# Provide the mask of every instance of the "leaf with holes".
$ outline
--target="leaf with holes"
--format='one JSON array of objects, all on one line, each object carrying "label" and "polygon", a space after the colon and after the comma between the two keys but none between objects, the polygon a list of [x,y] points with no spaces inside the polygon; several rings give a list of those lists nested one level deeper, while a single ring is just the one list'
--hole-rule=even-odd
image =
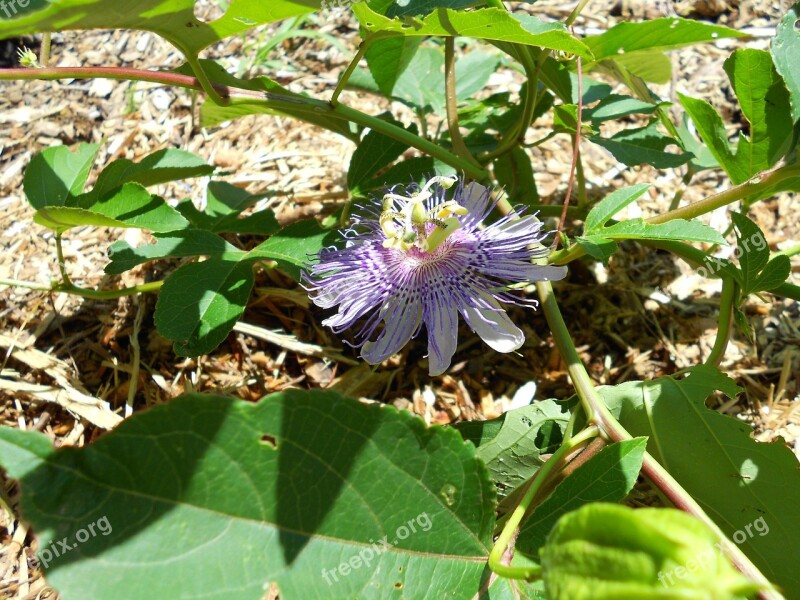
[{"label": "leaf with holes", "polygon": [[293,390],[269,396],[256,403],[208,395],[188,395],[132,416],[107,435],[82,448],[53,450],[50,439],[39,433],[0,427],[0,465],[22,484],[22,511],[39,537],[40,559],[56,540],[67,540],[73,550],[46,561],[47,580],[68,600],[191,598],[259,600],[272,582],[284,600],[329,597],[379,599],[390,593],[409,598],[438,597],[469,600],[482,588],[494,524],[495,494],[482,462],[455,431],[427,427],[419,417],[384,406],[362,404],[330,392]]}]

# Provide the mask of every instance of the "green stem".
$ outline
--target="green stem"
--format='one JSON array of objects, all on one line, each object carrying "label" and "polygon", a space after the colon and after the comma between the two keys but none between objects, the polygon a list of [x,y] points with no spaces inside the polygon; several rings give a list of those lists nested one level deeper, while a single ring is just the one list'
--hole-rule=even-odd
[{"label": "green stem", "polygon": [[28,289],[58,293],[65,293],[93,299],[104,300],[108,300],[143,293],[157,292],[163,284],[163,281],[156,281],[125,288],[114,290],[97,290],[79,287],[69,283],[58,283],[50,286],[29,282],[10,279],[0,279],[0,286],[20,287]]},{"label": "green stem", "polygon": [[402,128],[375,117],[366,114],[341,104],[338,104],[332,108],[333,115],[343,118],[384,134],[392,138],[405,143],[466,173],[478,181],[488,181],[488,174],[485,170],[474,165],[469,161],[454,154],[435,143],[414,134]]},{"label": "green stem", "polygon": [[[726,205],[754,195],[759,195],[788,179],[800,178],[800,163],[795,163],[776,168],[771,171],[759,174],[741,184],[688,205],[645,220],[648,224],[661,224],[677,219],[692,219]],[[577,244],[569,248],[559,251],[551,255],[550,263],[563,265],[584,255],[585,251]],[[648,240],[638,240],[646,244]]]},{"label": "green stem", "polygon": [[195,75],[202,89],[214,103],[221,106],[227,106],[230,102],[230,98],[219,94],[214,83],[212,83],[205,71],[199,58],[191,52],[184,52],[187,61]]},{"label": "green stem", "polygon": [[72,285],[68,273],[67,273],[65,260],[63,252],[62,237],[62,233],[58,232],[55,236],[55,242],[57,255],[58,265],[63,285],[68,286]]},{"label": "green stem", "polygon": [[330,100],[332,105],[337,105],[339,96],[343,90],[361,60],[365,55],[369,47],[376,38],[376,35],[370,35],[362,41],[356,54],[341,76],[333,93]]},{"label": "green stem", "polygon": [[42,35],[42,39],[40,51],[39,63],[41,67],[47,67],[50,61],[51,51],[51,46],[52,36],[51,32],[44,32]]},{"label": "green stem", "polygon": [[710,353],[704,364],[717,367],[724,356],[730,338],[736,287],[736,283],[733,277],[727,276],[723,276],[723,286],[720,299],[720,313],[718,330],[714,345]]},{"label": "green stem", "polygon": [[445,90],[446,114],[448,129],[452,145],[457,154],[473,163],[480,169],[480,164],[475,161],[470,151],[466,145],[461,135],[459,127],[457,101],[455,63],[455,37],[445,37]]},{"label": "green stem", "polygon": [[530,507],[537,494],[562,465],[564,458],[570,454],[575,448],[598,436],[599,432],[597,427],[590,426],[563,443],[550,458],[541,467],[534,476],[528,487],[524,496],[507,520],[491,551],[488,562],[488,567],[500,576],[515,579],[533,579],[541,574],[541,566],[513,567],[501,563],[503,557],[523,518]]},{"label": "green stem", "polygon": [[[212,84],[214,89],[224,96],[244,102],[258,104],[279,110],[288,105],[296,110],[303,109],[316,114],[323,112],[335,118],[342,118],[380,132],[395,140],[401,141],[463,172],[480,181],[488,181],[488,173],[436,144],[411,133],[401,127],[340,104],[333,107],[326,102],[310,98],[284,97],[279,94],[233,87],[219,84]],[[0,80],[52,80],[64,78],[106,78],[120,80],[138,80],[204,91],[203,85],[197,77],[167,72],[118,67],[94,67],[54,68],[33,69],[21,68],[0,69]]]},{"label": "green stem", "polygon": [[[633,438],[610,412],[597,393],[573,343],[554,296],[551,282],[537,282],[536,286],[546,318],[553,334],[554,340],[567,366],[568,372],[581,402],[589,416],[589,422],[597,424],[601,435],[617,442]],[[664,496],[674,506],[700,519],[715,532],[727,557],[741,573],[752,580],[762,584],[766,589],[773,590],[769,582],[737,545],[730,541],[700,506],[672,475],[649,454],[645,452],[642,473]],[[761,593],[766,598],[780,598],[779,594],[770,592]]]},{"label": "green stem", "polygon": [[576,6],[570,14],[565,21],[565,26],[570,27],[571,26],[583,10],[588,4],[592,0],[581,0]]},{"label": "green stem", "polygon": [[777,252],[774,256],[782,255],[784,256],[791,257],[800,254],[800,244],[791,247],[785,250]]}]

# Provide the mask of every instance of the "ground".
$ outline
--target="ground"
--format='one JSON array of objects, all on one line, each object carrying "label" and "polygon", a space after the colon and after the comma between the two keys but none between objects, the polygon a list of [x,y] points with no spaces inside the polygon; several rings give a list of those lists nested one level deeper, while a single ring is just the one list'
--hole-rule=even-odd
[{"label": "ground", "polygon": [[[197,359],[178,358],[153,325],[154,296],[145,296],[102,302],[17,287],[0,287],[0,344],[4,357],[0,379],[0,419],[3,425],[42,431],[59,446],[87,444],[127,415],[192,390],[223,392],[251,400],[288,387],[324,387],[409,410],[436,424],[496,417],[514,403],[572,394],[570,384],[541,314],[522,308],[512,309],[528,338],[520,352],[509,355],[492,354],[474,334],[462,328],[455,364],[444,377],[428,378],[423,338],[376,370],[359,362],[353,350],[319,325],[323,315],[294,282],[271,270],[259,271],[254,295],[240,327],[215,352]],[[0,82],[0,205],[6,225],[0,233],[0,277],[48,285],[58,272],[52,234],[32,222],[33,212],[22,196],[21,177],[32,155],[48,146],[86,141],[103,143],[98,166],[120,157],[136,160],[160,148],[185,148],[227,171],[225,179],[254,193],[267,193],[281,223],[324,215],[346,198],[345,174],[353,144],[332,134],[298,122],[266,116],[248,117],[208,130],[199,129],[189,93],[152,84],[99,81]],[[555,287],[578,348],[598,385],[665,375],[699,362],[709,353],[716,331],[719,281],[706,279],[670,255],[630,244],[605,267],[573,264],[569,278]],[[756,333],[755,345],[736,334],[721,365],[745,390],[735,399],[711,399],[714,408],[753,424],[759,441],[782,439],[799,455],[800,313],[796,302],[766,296],[750,300],[746,309]],[[224,42],[211,50],[228,68],[252,75],[263,72],[293,89],[327,99],[354,48],[357,31],[346,10],[318,15],[310,25],[345,44],[346,55],[323,39],[289,38],[263,59],[254,54],[274,28]],[[782,8],[778,2],[619,2],[608,17],[597,10],[576,22],[578,32],[605,27],[618,20],[677,14],[749,29],[756,37],[748,43],[764,49]],[[52,65],[104,65],[170,68],[182,62],[177,52],[149,32],[67,32],[54,36]],[[18,515],[18,487],[4,479],[0,491],[0,596],[11,598],[56,597],[32,562],[36,540]],[[66,238],[65,257],[72,279],[86,287],[107,289],[157,280],[178,263],[166,261],[143,267],[118,278],[103,275],[108,244],[121,236],[133,244],[146,241],[142,233],[86,228],[71,231]],[[724,41],[675,54],[673,83],[655,89],[664,98],[683,90],[712,101],[734,129],[743,127],[721,64],[736,43]],[[680,182],[680,174],[641,168],[623,170],[601,149],[586,143],[582,148],[590,196],[642,181],[656,184],[642,208],[646,214],[664,210]],[[559,136],[532,150],[539,188],[546,202],[561,203],[565,191],[570,151],[568,138]],[[787,194],[760,203],[751,213],[766,234],[772,250],[797,245],[800,207]],[[730,185],[721,173],[707,170],[693,181],[684,198],[691,202]],[[201,181],[163,187],[158,192],[170,200],[201,199]],[[384,101],[345,91],[342,100],[374,115],[390,107]],[[537,14],[562,20],[573,4],[549,1],[535,4]],[[9,66],[18,45],[38,46],[34,38],[0,43],[0,66]],[[520,84],[513,74],[503,73],[489,83],[495,91]],[[724,209],[709,216],[711,224],[727,223]],[[544,126],[530,131],[530,140],[541,138]],[[518,10],[534,10],[529,3],[511,3]],[[403,107],[394,106],[395,113],[410,119]],[[800,284],[796,261],[792,281]]]}]

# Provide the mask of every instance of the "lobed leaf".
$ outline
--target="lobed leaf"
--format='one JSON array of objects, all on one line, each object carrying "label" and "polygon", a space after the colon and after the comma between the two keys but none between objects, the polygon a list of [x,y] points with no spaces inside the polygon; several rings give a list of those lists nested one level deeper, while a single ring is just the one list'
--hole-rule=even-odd
[{"label": "lobed leaf", "polygon": [[797,67],[800,62],[800,34],[797,23],[800,18],[800,2],[790,7],[777,25],[776,34],[772,40],[770,49],[776,70],[782,77],[789,93],[792,112],[792,121],[797,122],[800,118],[800,71]]}]

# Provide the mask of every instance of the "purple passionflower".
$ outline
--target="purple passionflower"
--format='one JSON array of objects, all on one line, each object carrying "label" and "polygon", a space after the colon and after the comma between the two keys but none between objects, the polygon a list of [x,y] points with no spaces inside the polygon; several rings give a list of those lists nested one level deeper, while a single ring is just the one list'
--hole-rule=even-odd
[{"label": "purple passionflower", "polygon": [[[566,268],[533,264],[531,260],[544,257],[548,251],[540,243],[545,236],[541,222],[533,216],[508,215],[489,225],[482,223],[495,205],[487,188],[476,183],[459,183],[451,200],[446,199],[446,191],[456,183],[456,178],[433,177],[422,188],[412,185],[405,189],[406,195],[391,192],[367,205],[358,207],[351,228],[343,232],[346,243],[343,249],[329,248],[320,252],[304,279],[312,302],[323,308],[338,307],[338,312],[322,322],[337,333],[352,326],[361,317],[368,316],[356,336],[362,357],[370,364],[379,364],[399,351],[420,332],[423,322],[428,330],[429,375],[439,375],[449,367],[457,346],[458,312],[462,314],[467,324],[493,349],[506,353],[518,349],[524,342],[524,334],[509,318],[499,302],[515,302],[521,299],[508,291],[508,285],[521,282],[560,279],[566,275]],[[375,339],[371,340],[382,322],[384,326]]]}]

